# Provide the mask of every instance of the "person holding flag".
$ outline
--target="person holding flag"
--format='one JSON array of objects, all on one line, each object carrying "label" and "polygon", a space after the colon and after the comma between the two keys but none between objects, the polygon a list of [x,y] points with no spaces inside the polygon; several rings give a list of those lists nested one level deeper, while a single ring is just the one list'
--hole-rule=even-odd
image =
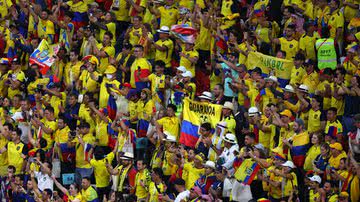
[{"label": "person holding flag", "polygon": [[[136,88],[139,92],[143,89],[148,87],[148,83],[146,82],[142,82],[139,77],[144,78],[145,78],[149,76],[152,70],[152,66],[149,61],[145,58],[144,57],[144,47],[140,45],[135,45],[134,48],[134,55],[136,58],[130,68],[130,83],[132,87],[132,88]],[[138,72],[140,72],[140,76],[138,76]]]}]

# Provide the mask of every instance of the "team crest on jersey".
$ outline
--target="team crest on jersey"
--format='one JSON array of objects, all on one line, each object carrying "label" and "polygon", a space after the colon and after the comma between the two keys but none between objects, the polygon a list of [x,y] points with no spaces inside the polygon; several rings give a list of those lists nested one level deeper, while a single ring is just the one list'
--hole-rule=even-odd
[{"label": "team crest on jersey", "polygon": [[18,150],[16,151],[20,150],[20,146],[17,146],[16,150]]},{"label": "team crest on jersey", "polygon": [[317,119],[318,117],[318,115],[316,113],[314,116],[314,119]]},{"label": "team crest on jersey", "polygon": [[293,45],[291,44],[288,46],[291,48],[293,48]]}]

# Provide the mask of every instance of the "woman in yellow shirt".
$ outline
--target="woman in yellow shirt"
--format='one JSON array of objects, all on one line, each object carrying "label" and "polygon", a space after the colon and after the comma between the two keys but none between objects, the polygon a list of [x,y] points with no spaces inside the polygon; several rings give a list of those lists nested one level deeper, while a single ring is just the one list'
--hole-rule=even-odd
[{"label": "woman in yellow shirt", "polygon": [[311,143],[313,144],[308,151],[306,156],[304,166],[304,170],[307,171],[313,170],[313,163],[317,156],[320,155],[321,151],[320,152],[320,147],[322,140],[322,136],[320,135],[322,134],[316,133],[312,135],[311,139]]},{"label": "woman in yellow shirt", "polygon": [[69,190],[68,190],[64,187],[57,181],[55,176],[52,176],[52,178],[55,184],[58,188],[59,189],[68,197],[68,201],[73,202],[81,202],[82,200],[82,196],[80,192],[80,189],[78,184],[74,183],[71,184]]}]

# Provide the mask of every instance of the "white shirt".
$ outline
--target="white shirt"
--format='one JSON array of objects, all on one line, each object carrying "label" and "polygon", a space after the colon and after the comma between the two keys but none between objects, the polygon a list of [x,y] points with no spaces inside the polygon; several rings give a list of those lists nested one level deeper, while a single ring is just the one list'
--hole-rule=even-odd
[{"label": "white shirt", "polygon": [[39,190],[44,191],[45,189],[49,189],[53,191],[54,182],[52,178],[47,174],[42,174],[42,172],[36,172],[35,170],[35,177],[36,177],[38,182],[38,186]]},{"label": "white shirt", "polygon": [[228,169],[229,171],[232,168],[233,162],[236,157],[237,156],[233,153],[236,151],[239,151],[239,147],[238,144],[234,144],[233,146],[228,149],[229,148],[224,148],[224,150],[220,156],[218,157],[222,158],[220,157],[224,158],[224,162],[225,162],[222,166]]},{"label": "white shirt", "polygon": [[30,129],[30,125],[26,122],[24,116],[23,118],[23,113],[22,111],[20,112],[15,112],[13,116],[11,118],[14,122],[18,124],[19,129],[22,131],[21,140],[23,143],[27,144],[28,142],[28,133]]},{"label": "white shirt", "polygon": [[182,192],[178,194],[179,195],[175,198],[174,202],[181,202],[179,201],[184,200],[188,198],[190,194],[190,191],[188,190],[186,190]]}]

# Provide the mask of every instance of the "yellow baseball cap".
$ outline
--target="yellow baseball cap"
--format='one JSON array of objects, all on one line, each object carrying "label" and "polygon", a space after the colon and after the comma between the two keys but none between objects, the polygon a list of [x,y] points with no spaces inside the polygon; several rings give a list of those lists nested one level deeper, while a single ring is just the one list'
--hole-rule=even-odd
[{"label": "yellow baseball cap", "polygon": [[109,65],[106,69],[104,73],[107,74],[111,74],[115,73],[117,69],[112,65]]},{"label": "yellow baseball cap", "polygon": [[292,116],[292,114],[290,110],[286,109],[284,110],[280,113],[280,115],[287,116],[289,118],[293,117]]},{"label": "yellow baseball cap", "polygon": [[340,143],[336,142],[334,143],[329,145],[331,149],[332,148],[335,149],[339,151],[342,151],[343,149],[342,145]]}]

